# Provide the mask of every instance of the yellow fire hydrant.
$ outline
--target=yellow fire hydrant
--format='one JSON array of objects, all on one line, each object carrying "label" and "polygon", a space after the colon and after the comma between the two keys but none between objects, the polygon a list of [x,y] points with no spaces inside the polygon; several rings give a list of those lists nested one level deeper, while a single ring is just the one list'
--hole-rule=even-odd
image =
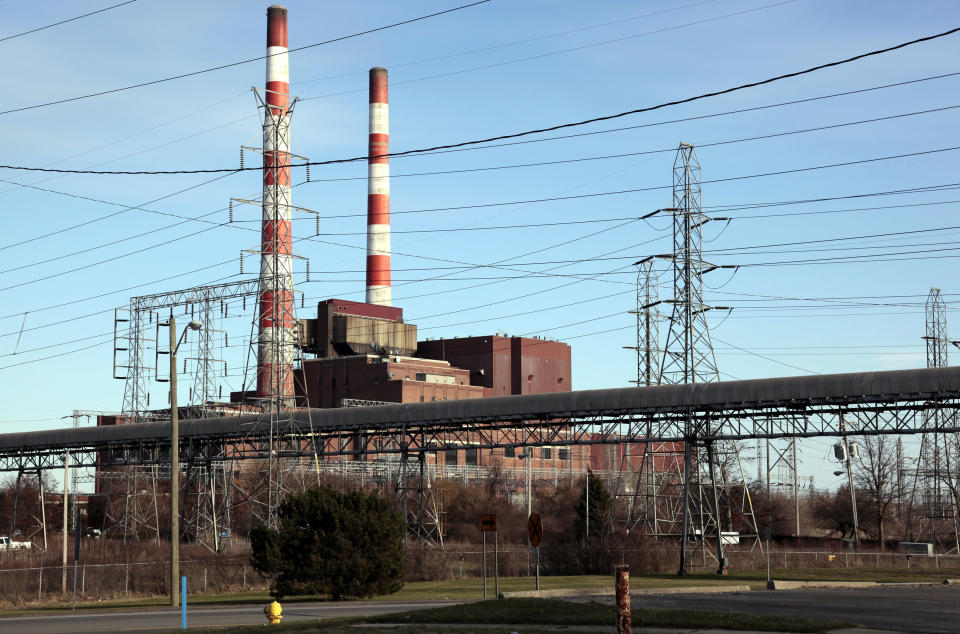
[{"label": "yellow fire hydrant", "polygon": [[279,624],[282,619],[282,608],[279,602],[274,601],[264,608],[264,612],[270,624]]}]

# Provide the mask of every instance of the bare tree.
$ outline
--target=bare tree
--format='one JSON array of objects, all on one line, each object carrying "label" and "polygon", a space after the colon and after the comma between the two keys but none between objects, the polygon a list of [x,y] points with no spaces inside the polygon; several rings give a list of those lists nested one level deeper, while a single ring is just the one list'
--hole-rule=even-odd
[{"label": "bare tree", "polygon": [[885,538],[884,525],[896,497],[897,457],[895,441],[885,435],[863,437],[854,477],[860,491],[867,496],[873,521],[875,525],[881,549],[885,547]]}]

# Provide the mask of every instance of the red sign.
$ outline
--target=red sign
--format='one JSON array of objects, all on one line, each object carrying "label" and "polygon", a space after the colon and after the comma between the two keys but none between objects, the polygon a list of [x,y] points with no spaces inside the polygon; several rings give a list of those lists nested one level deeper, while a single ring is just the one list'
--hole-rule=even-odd
[{"label": "red sign", "polygon": [[528,536],[531,546],[538,547],[541,541],[543,533],[542,523],[539,514],[535,513],[531,513],[528,519],[527,529],[528,531]]},{"label": "red sign", "polygon": [[483,514],[481,517],[481,530],[484,532],[495,532],[497,529],[496,518],[496,514]]}]

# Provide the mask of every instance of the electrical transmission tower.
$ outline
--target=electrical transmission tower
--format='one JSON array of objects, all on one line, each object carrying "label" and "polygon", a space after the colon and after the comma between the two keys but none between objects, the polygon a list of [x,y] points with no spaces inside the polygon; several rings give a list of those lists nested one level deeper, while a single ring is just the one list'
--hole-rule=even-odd
[{"label": "electrical transmission tower", "polygon": [[637,376],[633,382],[639,387],[659,384],[660,370],[660,346],[659,323],[662,318],[657,307],[662,303],[659,299],[658,282],[659,278],[654,269],[652,256],[635,263],[638,268],[636,287],[636,309],[629,312],[636,316],[636,345],[624,348],[636,351],[637,361]]},{"label": "electrical transmission tower", "polygon": [[[615,488],[615,497],[621,499],[626,507],[625,528],[633,532],[640,525],[645,535],[658,536],[670,533],[670,525],[677,514],[679,497],[670,494],[677,491],[677,475],[682,472],[682,454],[674,443],[639,443],[632,445],[626,444],[620,460]],[[648,257],[635,263],[638,268],[636,288],[636,309],[629,312],[636,317],[636,344],[624,348],[635,351],[637,374],[633,382],[638,388],[660,384],[661,351],[659,324],[664,319],[658,308],[663,303],[659,298],[659,273],[654,269],[654,257]],[[631,482],[632,489],[621,487],[623,481]],[[631,456],[640,456],[639,466]]]},{"label": "electrical transmission tower", "polygon": [[[126,380],[123,413],[118,417],[122,423],[169,419],[169,411],[156,405],[151,410],[149,385],[152,376],[161,383],[170,379],[158,372],[157,358],[170,352],[157,345],[158,340],[168,341],[166,333],[159,335],[161,314],[182,310],[184,315],[201,321],[193,354],[181,354],[184,361],[182,368],[178,368],[178,376],[186,376],[190,386],[187,411],[190,419],[224,414],[232,408],[223,405],[222,379],[228,375],[227,362],[220,357],[220,351],[228,346],[221,322],[229,316],[230,300],[256,297],[259,280],[254,279],[202,286],[130,298],[128,307],[117,313],[114,377]],[[192,456],[184,449],[182,467],[185,473],[181,498],[184,502],[182,527],[185,537],[216,551],[220,550],[220,528],[229,525],[232,489],[232,464],[217,460],[223,456]],[[169,471],[161,474],[156,467],[125,467],[111,471],[101,470],[99,485],[110,501],[107,517],[111,524],[110,530],[122,530],[124,539],[159,535],[156,505],[146,493],[158,491],[157,480],[169,478]],[[118,325],[127,323],[126,331]]]},{"label": "electrical transmission tower", "polygon": [[[948,550],[957,548],[960,541],[957,512],[960,501],[960,477],[955,473],[960,459],[960,435],[952,433],[935,433],[922,434],[919,460],[914,476],[908,511],[905,539],[911,540],[911,523],[916,529],[916,535],[918,539],[926,535],[934,545]],[[939,288],[931,288],[925,306],[925,340],[927,368],[948,367],[948,346],[957,344],[948,337],[946,304]],[[925,415],[925,426],[939,428],[947,425],[946,414],[938,410]]]},{"label": "electrical transmission tower", "polygon": [[[263,229],[259,248],[245,250],[243,254],[254,254],[259,257],[260,269],[257,292],[258,310],[244,377],[245,395],[248,376],[255,387],[255,396],[244,398],[270,417],[271,437],[269,454],[255,472],[244,473],[244,497],[254,517],[270,526],[276,525],[276,509],[287,492],[304,489],[310,473],[319,481],[319,468],[312,426],[309,421],[306,429],[299,429],[295,412],[299,405],[308,402],[305,381],[296,390],[295,377],[303,378],[303,373],[297,371],[301,361],[299,356],[300,334],[294,294],[293,259],[305,259],[292,253],[292,212],[297,211],[319,216],[314,211],[291,204],[291,158],[308,159],[290,153],[290,122],[297,99],[289,101],[287,91],[267,89],[265,96],[254,90],[262,116],[263,148],[241,148],[241,165],[244,149],[259,152],[263,155],[263,195],[260,201],[231,199],[231,222],[234,201],[261,206]],[[311,449],[313,464],[303,464],[304,449]],[[241,426],[239,443],[244,444],[246,430]],[[250,367],[254,357],[256,370],[251,378]],[[309,281],[309,264],[307,260],[307,281]]]},{"label": "electrical transmission tower", "polygon": [[[713,308],[705,303],[703,295],[703,275],[720,267],[705,262],[702,252],[702,233],[704,225],[714,219],[703,214],[701,204],[701,170],[693,145],[680,143],[673,168],[673,207],[663,210],[671,213],[673,224],[673,297],[667,301],[672,307],[663,353],[659,380],[660,384],[690,384],[719,381],[719,374],[706,315]],[[674,525],[680,524],[681,549],[679,574],[686,574],[687,542],[692,538],[699,541],[704,566],[707,552],[706,541],[709,532],[715,536],[718,573],[726,572],[726,562],[723,552],[723,525],[732,530],[734,506],[730,497],[729,474],[737,469],[743,482],[743,471],[738,450],[734,443],[718,445],[698,439],[712,433],[710,420],[698,420],[688,415],[684,423],[683,488],[678,514],[674,515]],[[739,509],[745,524],[758,533],[745,483]]]}]

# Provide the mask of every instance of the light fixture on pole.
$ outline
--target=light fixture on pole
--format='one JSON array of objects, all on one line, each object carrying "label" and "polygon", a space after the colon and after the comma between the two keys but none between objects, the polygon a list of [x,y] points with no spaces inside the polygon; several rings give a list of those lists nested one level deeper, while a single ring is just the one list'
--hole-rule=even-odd
[{"label": "light fixture on pole", "polygon": [[170,378],[171,438],[170,512],[171,540],[170,588],[171,607],[177,607],[180,599],[179,592],[180,581],[179,564],[179,418],[177,392],[177,366],[176,355],[180,346],[184,341],[188,330],[196,331],[202,329],[202,322],[195,320],[191,320],[177,339],[176,319],[171,315],[168,322],[170,342]]},{"label": "light fixture on pole", "polygon": [[532,512],[532,462],[533,452],[532,448],[527,447],[517,456],[519,459],[524,461],[526,481],[526,491],[527,511],[528,519]]}]

